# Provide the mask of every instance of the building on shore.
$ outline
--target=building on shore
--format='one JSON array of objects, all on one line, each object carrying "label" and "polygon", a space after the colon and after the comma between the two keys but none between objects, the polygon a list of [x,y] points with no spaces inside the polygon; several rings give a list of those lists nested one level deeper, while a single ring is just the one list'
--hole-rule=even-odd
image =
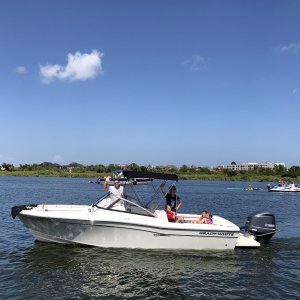
[{"label": "building on shore", "polygon": [[242,163],[238,164],[232,163],[228,165],[221,165],[216,168],[216,169],[221,170],[228,169],[226,170],[243,171],[248,171],[260,168],[267,169],[273,169],[276,167],[281,166],[285,168],[285,163],[273,163],[269,162],[263,163],[250,162],[248,163]]}]

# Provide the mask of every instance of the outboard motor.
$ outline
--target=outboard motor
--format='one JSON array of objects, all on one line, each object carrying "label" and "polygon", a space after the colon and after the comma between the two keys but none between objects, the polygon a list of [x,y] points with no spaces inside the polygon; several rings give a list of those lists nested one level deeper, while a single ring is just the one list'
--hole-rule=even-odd
[{"label": "outboard motor", "polygon": [[275,233],[276,232],[275,215],[269,212],[253,212],[253,213],[249,215],[246,221],[245,228],[244,226],[245,231],[254,236],[256,241],[257,241],[261,244],[268,242]]}]

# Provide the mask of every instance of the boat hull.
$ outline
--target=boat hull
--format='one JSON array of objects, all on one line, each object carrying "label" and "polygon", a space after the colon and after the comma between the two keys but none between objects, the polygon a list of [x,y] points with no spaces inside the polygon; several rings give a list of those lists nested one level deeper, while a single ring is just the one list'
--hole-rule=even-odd
[{"label": "boat hull", "polygon": [[[52,242],[66,244],[80,244],[100,247],[154,249],[185,249],[189,250],[216,249],[220,250],[229,249],[234,249],[239,235],[239,230],[202,229],[198,228],[201,225],[194,225],[196,229],[184,228],[186,224],[181,224],[175,223],[173,229],[168,222],[166,226],[159,226],[131,223],[119,221],[107,220],[78,219],[69,220],[71,219],[40,217],[26,214],[26,212],[20,212],[19,217],[29,231],[37,240],[45,242]],[[182,226],[182,228],[177,227]]]},{"label": "boat hull", "polygon": [[295,193],[300,192],[300,188],[296,187],[298,188],[284,188],[278,187],[274,187],[268,190],[271,192],[284,192]]}]

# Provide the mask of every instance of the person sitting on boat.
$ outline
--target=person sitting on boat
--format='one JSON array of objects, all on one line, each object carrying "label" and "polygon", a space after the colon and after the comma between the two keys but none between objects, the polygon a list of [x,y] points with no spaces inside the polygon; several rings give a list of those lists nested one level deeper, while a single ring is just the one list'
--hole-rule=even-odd
[{"label": "person sitting on boat", "polygon": [[183,217],[176,217],[176,213],[175,212],[171,210],[171,206],[166,204],[165,209],[169,223],[170,222],[184,223],[184,221]]},{"label": "person sitting on boat", "polygon": [[198,223],[201,224],[212,224],[213,222],[213,217],[211,213],[205,210],[203,210],[198,220]]},{"label": "person sitting on boat", "polygon": [[160,191],[163,196],[166,200],[166,204],[169,205],[170,205],[172,211],[176,213],[177,210],[181,208],[182,204],[182,202],[179,196],[176,195],[176,187],[175,185],[171,185],[169,188],[169,192],[167,193],[166,194],[163,190],[165,183],[162,183],[160,186]]},{"label": "person sitting on boat", "polygon": [[213,216],[210,212],[208,215],[208,218],[206,220],[206,224],[213,224]]},{"label": "person sitting on boat", "polygon": [[203,210],[197,222],[199,224],[205,224],[207,219],[208,214],[209,215],[208,211],[204,210]]},{"label": "person sitting on boat", "polygon": [[[110,203],[109,205],[121,198],[126,198],[126,194],[123,187],[118,179],[114,180],[114,186],[108,186],[108,184],[110,181],[110,177],[107,177],[104,183],[103,188],[105,190],[110,193]],[[124,206],[125,209],[124,200],[121,200],[116,204],[119,206]]]}]

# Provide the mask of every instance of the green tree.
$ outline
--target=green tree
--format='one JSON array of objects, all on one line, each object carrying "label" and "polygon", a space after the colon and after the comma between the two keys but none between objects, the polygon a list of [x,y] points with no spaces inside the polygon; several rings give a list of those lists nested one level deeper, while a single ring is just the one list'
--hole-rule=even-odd
[{"label": "green tree", "polygon": [[140,170],[143,172],[147,172],[148,170],[146,166],[140,166]]},{"label": "green tree", "polygon": [[179,170],[180,173],[187,173],[188,171],[188,166],[186,165],[182,165]]},{"label": "green tree", "polygon": [[292,166],[288,171],[288,175],[289,173],[290,177],[295,178],[299,176],[300,176],[300,166]]},{"label": "green tree", "polygon": [[140,171],[140,169],[139,165],[135,164],[137,163],[133,163],[129,165],[128,168],[129,169],[133,171]]},{"label": "green tree", "polygon": [[24,164],[23,166],[22,163],[19,167],[19,170],[26,171],[31,171],[32,170],[32,166],[28,164]]},{"label": "green tree", "polygon": [[13,164],[3,163],[2,166],[5,170],[10,172],[14,170],[14,165]]},{"label": "green tree", "polygon": [[118,170],[120,167],[117,165],[113,164],[109,164],[106,168],[107,173],[108,172],[111,172],[115,170]]},{"label": "green tree", "polygon": [[228,176],[228,177],[232,177],[237,175],[238,173],[236,171],[228,169],[223,169],[225,170],[222,170],[224,174]]},{"label": "green tree", "polygon": [[285,174],[284,173],[288,170],[282,165],[276,165],[274,168],[275,173],[279,175]]},{"label": "green tree", "polygon": [[75,168],[79,168],[83,167],[83,165],[79,163],[75,162],[73,162],[68,165],[66,166],[69,167]]}]

